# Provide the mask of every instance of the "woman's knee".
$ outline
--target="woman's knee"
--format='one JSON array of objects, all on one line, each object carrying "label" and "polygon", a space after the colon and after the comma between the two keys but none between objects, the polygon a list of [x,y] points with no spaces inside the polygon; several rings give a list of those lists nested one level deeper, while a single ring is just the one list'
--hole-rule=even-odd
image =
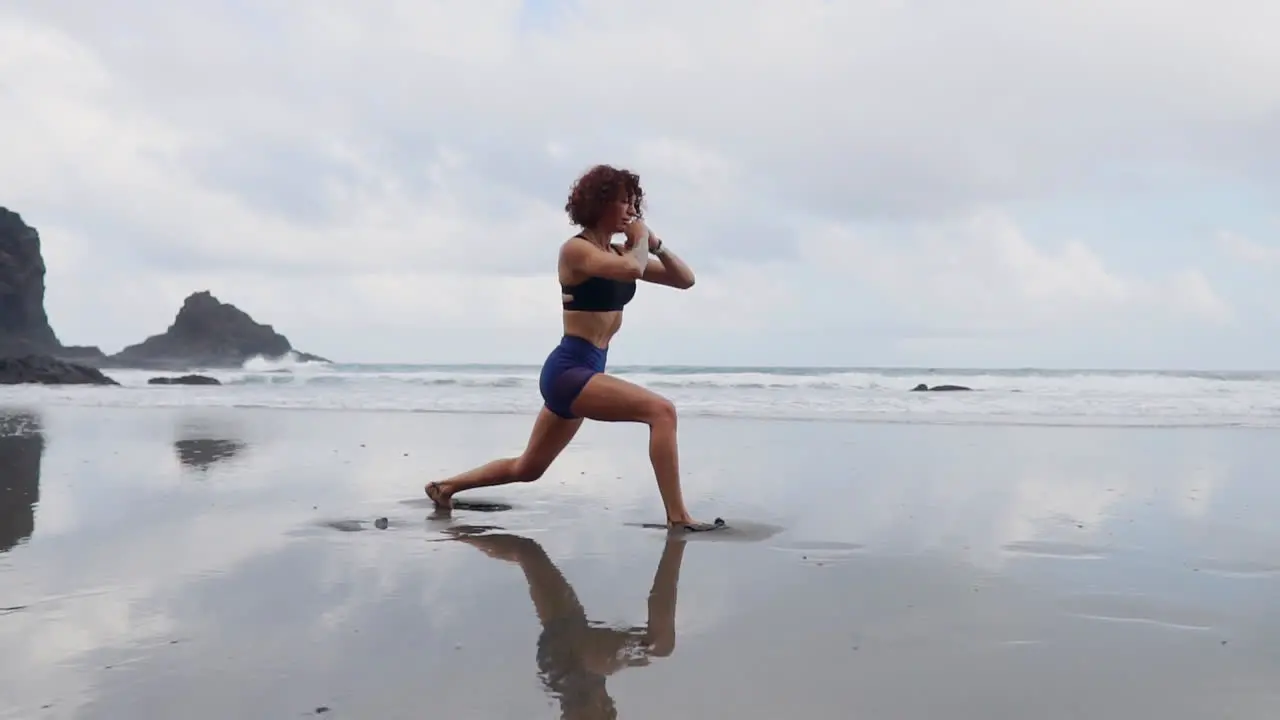
[{"label": "woman's knee", "polygon": [[677,410],[673,402],[667,398],[660,396],[656,396],[646,404],[644,412],[644,421],[652,427],[675,427],[677,420]]},{"label": "woman's knee", "polygon": [[514,460],[511,470],[511,475],[516,482],[522,482],[526,483],[538,481],[546,472],[548,468],[548,464],[534,459],[528,458],[522,456]]}]

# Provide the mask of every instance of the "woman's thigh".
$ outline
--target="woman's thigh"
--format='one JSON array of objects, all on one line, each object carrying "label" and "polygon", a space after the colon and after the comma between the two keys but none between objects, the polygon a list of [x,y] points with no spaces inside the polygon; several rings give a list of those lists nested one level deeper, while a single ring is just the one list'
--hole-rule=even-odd
[{"label": "woman's thigh", "polygon": [[525,449],[519,458],[516,470],[517,476],[524,480],[536,480],[542,476],[575,436],[582,423],[582,419],[566,419],[558,416],[545,407],[538,412]]},{"label": "woman's thigh", "polygon": [[572,403],[571,410],[576,416],[604,422],[640,422],[651,423],[657,420],[668,419],[674,420],[675,410],[671,402],[659,394],[623,379],[601,372],[591,376]]}]

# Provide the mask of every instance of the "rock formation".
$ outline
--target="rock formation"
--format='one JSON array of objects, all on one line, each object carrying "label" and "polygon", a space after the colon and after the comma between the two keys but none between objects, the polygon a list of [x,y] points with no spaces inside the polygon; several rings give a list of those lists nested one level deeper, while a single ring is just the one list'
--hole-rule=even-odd
[{"label": "rock formation", "polygon": [[41,353],[50,354],[61,350],[62,346],[49,323],[44,306],[46,268],[42,257],[40,236],[34,228],[28,226],[18,214],[0,206],[0,357]]},{"label": "rock formation", "polygon": [[94,346],[63,346],[49,323],[44,304],[46,270],[39,233],[14,212],[0,206],[0,359],[10,359],[0,372],[0,384],[18,382],[116,384],[92,369],[96,367],[117,367],[173,369],[196,367],[238,367],[255,355],[277,360],[291,353],[304,361],[328,361],[315,355],[295,352],[288,340],[269,325],[260,324],[235,306],[220,302],[208,291],[197,292],[187,297],[173,324],[165,331],[110,357]]},{"label": "rock formation", "polygon": [[95,364],[104,357],[100,349],[92,346],[63,346],[50,324],[44,306],[46,267],[42,256],[41,239],[36,229],[27,225],[19,214],[0,206],[0,358],[8,357],[49,356],[57,359]]},{"label": "rock formation", "polygon": [[99,370],[93,367],[69,362],[46,355],[27,355],[18,357],[0,357],[0,385],[8,385],[34,383],[63,385],[70,384],[95,385],[119,385],[116,381],[106,376]]},{"label": "rock formation", "polygon": [[192,374],[175,377],[153,377],[148,380],[148,384],[155,385],[220,385],[222,384],[218,379],[204,375]]},{"label": "rock formation", "polygon": [[207,290],[194,293],[186,298],[174,321],[164,333],[152,336],[140,343],[128,347],[107,359],[107,364],[118,367],[153,368],[238,367],[255,355],[277,360],[293,352],[300,360],[328,362],[323,358],[295,351],[287,338],[274,330],[272,326],[256,322],[246,313],[233,305],[221,302]]},{"label": "rock formation", "polygon": [[923,383],[912,388],[912,392],[922,392],[927,391],[931,392],[940,391],[971,391],[973,388],[957,385],[938,385],[930,387]]}]

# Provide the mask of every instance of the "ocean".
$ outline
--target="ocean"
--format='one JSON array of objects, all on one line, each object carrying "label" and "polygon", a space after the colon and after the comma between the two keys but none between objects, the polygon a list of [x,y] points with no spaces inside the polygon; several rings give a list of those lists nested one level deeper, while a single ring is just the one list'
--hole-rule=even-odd
[{"label": "ocean", "polygon": [[[1047,425],[1211,426],[1280,427],[1280,372],[1209,372],[1010,369],[828,368],[620,366],[609,371],[672,398],[684,417],[716,417],[814,421]],[[149,386],[149,377],[180,374],[140,370],[108,370],[123,387],[11,386],[0,388],[0,404],[71,405],[113,407],[236,407],[460,413],[533,414],[542,405],[537,386],[538,366],[345,364],[274,362],[252,359],[240,369],[197,371],[220,379],[224,386]],[[909,392],[917,383],[966,385],[974,392]]]}]

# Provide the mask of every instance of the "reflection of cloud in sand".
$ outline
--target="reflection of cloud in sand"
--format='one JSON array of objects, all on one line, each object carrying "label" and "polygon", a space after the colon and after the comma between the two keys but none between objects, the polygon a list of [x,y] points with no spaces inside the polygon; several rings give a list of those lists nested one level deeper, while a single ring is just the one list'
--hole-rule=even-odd
[{"label": "reflection of cloud in sand", "polygon": [[[987,566],[997,566],[1009,556],[999,554],[999,547],[1013,542],[1048,539],[1107,548],[1112,542],[1108,534],[1108,523],[1134,517],[1145,507],[1162,504],[1164,513],[1196,522],[1208,511],[1208,498],[1229,479],[1230,467],[1226,459],[1215,457],[1212,450],[1186,450],[1176,447],[1176,436],[1148,439],[1146,448],[1107,447],[1127,443],[1123,432],[1110,434],[1091,433],[1074,446],[1055,439],[1056,451],[1036,447],[1022,456],[1022,473],[1002,517],[981,552],[970,558]],[[1076,454],[1092,459],[1091,463],[1075,461]]]},{"label": "reflection of cloud in sand", "polygon": [[1220,461],[1212,466],[1206,465],[1189,467],[1182,478],[1171,478],[1176,485],[1169,490],[1174,508],[1188,518],[1197,519],[1204,517],[1210,510],[1216,492],[1230,470]]},{"label": "reflection of cloud in sand", "polygon": [[[174,617],[173,603],[201,595],[200,586],[221,577],[240,575],[249,567],[286,550],[282,529],[300,522],[286,519],[276,508],[255,512],[242,510],[231,515],[179,516],[166,523],[135,528],[131,535],[114,537],[111,544],[96,550],[86,548],[74,562],[23,568],[23,591],[16,601],[32,605],[32,611],[8,616],[0,626],[0,675],[13,683],[12,701],[37,706],[51,698],[93,700],[94,674],[115,655],[101,655],[104,651],[145,658],[148,646],[164,647],[171,639],[206,641],[209,633],[221,634],[230,628],[190,625],[191,618]],[[410,579],[429,581],[421,590],[424,607],[431,607],[431,622],[440,623],[466,616],[470,594],[450,592],[451,578],[465,558],[458,554],[434,553],[426,566],[403,549],[375,542],[381,552],[367,553],[359,544],[334,546],[312,572],[298,574],[296,565],[287,562],[290,580],[275,580],[249,588],[249,592],[270,591],[270,585],[289,584],[327,598],[324,613],[314,616],[314,627],[303,629],[306,635],[359,625],[359,617],[384,598],[402,593]],[[82,597],[66,586],[68,576],[74,576],[75,587],[95,591]],[[57,623],[41,614],[56,611]],[[242,640],[247,640],[247,629],[234,632]],[[65,592],[72,595],[64,599],[53,597]]]},{"label": "reflection of cloud in sand", "polygon": [[[1206,500],[1187,501],[1186,497],[1208,498],[1227,477],[1231,462],[1218,444],[1181,446],[1177,434],[1122,430],[1031,428],[961,428],[726,421],[719,423],[685,423],[682,439],[691,505],[749,501],[765,516],[761,520],[783,524],[803,540],[837,540],[900,549],[907,552],[934,551],[965,554],[971,562],[997,568],[1009,558],[1002,548],[1011,543],[1039,540],[1105,545],[1107,523],[1154,502],[1192,521],[1205,511]],[[628,496],[652,490],[644,483],[630,483]],[[608,468],[608,454],[589,461]],[[584,494],[597,488],[583,484]]]},{"label": "reflection of cloud in sand", "polygon": [[[86,654],[107,646],[116,645],[127,647],[163,637],[173,630],[174,623],[162,614],[139,615],[136,603],[150,599],[157,587],[145,584],[124,592],[113,591],[45,600],[34,606],[34,612],[15,615],[11,620],[16,625],[1,634],[10,662],[21,661],[21,667],[8,667],[0,663],[5,678],[22,678],[25,671],[31,674],[17,686],[33,697],[42,695],[48,697],[66,695],[66,675],[56,672],[55,668],[79,666]],[[53,623],[30,616],[55,611],[59,622]]]},{"label": "reflection of cloud in sand", "polygon": [[40,517],[42,534],[53,536],[83,532],[92,528],[105,531],[134,517],[141,500],[169,495],[180,483],[180,477],[175,473],[173,449],[162,444],[174,434],[175,418],[172,412],[129,409],[104,410],[67,408],[51,408],[47,413],[46,423],[50,446],[44,465],[46,477],[79,479],[87,475],[95,476],[92,481],[48,484],[42,499]]}]

